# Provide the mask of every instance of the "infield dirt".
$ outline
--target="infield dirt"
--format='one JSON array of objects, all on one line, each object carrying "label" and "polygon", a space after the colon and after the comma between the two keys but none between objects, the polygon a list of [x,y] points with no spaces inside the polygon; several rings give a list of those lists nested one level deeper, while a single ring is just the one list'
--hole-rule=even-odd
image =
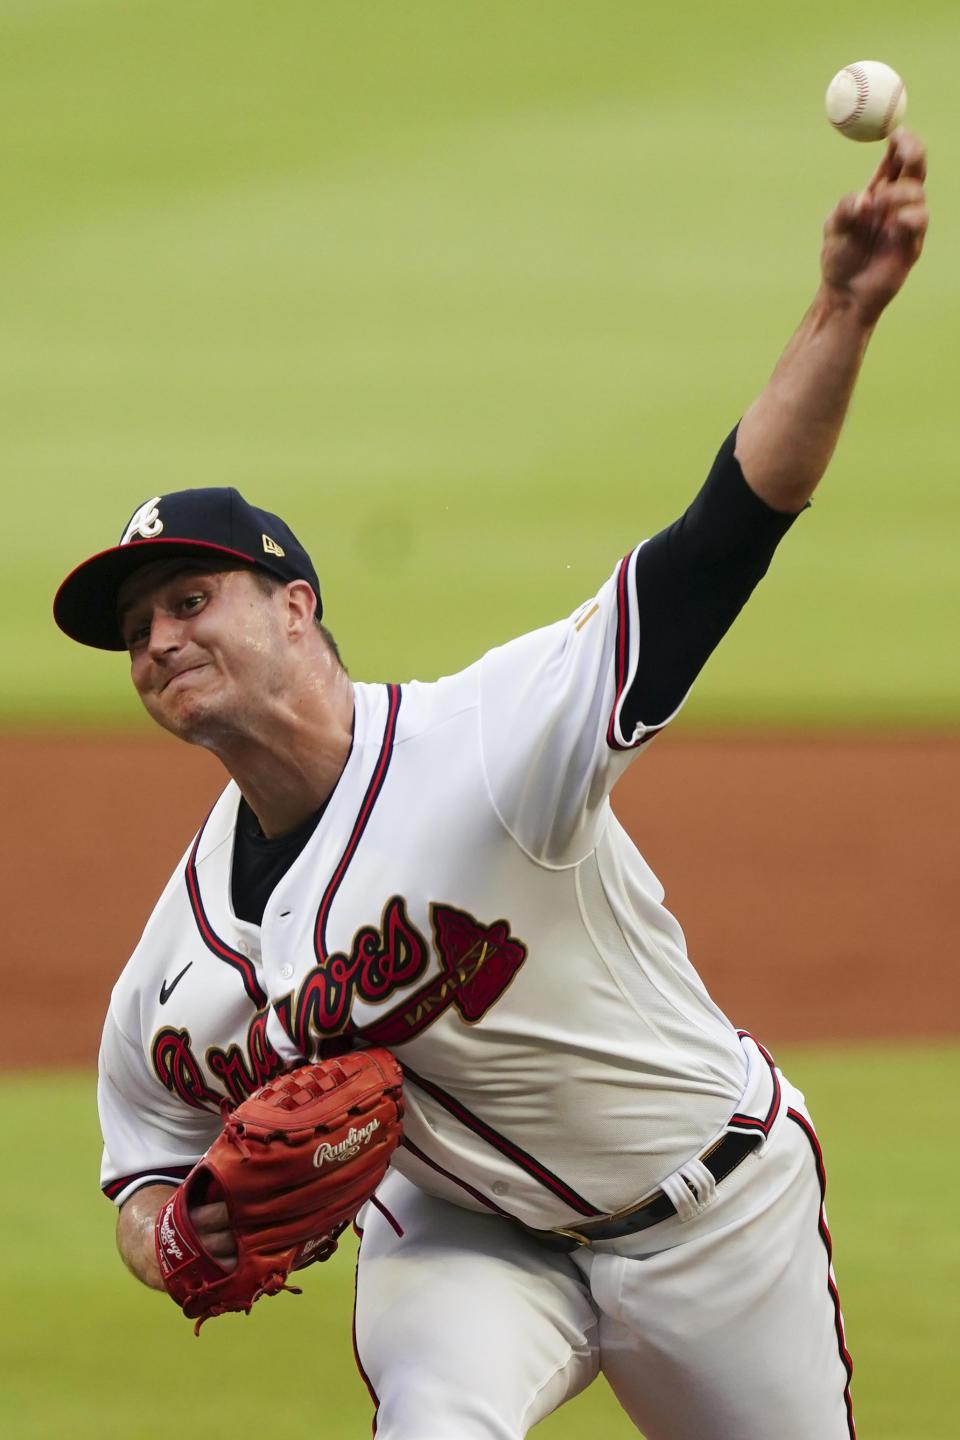
[{"label": "infield dirt", "polygon": [[[666,888],[666,903],[683,925],[691,957],[715,999],[734,1022],[770,1044],[867,1037],[944,1036],[960,1034],[959,927],[957,917],[957,821],[960,810],[960,740],[949,738],[688,738],[682,735],[663,737],[635,764],[614,795],[614,808]],[[0,1066],[82,1065],[93,1062],[110,989],[166,880],[224,781],[214,759],[166,738],[5,738],[0,741],[0,775],[9,823],[0,891],[6,926],[5,996],[0,1019]]]}]

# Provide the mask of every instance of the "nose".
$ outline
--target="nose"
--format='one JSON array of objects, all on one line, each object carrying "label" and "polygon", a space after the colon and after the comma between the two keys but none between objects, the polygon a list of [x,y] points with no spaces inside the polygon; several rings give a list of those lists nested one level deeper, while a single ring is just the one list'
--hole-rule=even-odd
[{"label": "nose", "polygon": [[158,659],[175,651],[182,645],[182,625],[175,615],[157,606],[151,618],[148,647],[151,658]]}]

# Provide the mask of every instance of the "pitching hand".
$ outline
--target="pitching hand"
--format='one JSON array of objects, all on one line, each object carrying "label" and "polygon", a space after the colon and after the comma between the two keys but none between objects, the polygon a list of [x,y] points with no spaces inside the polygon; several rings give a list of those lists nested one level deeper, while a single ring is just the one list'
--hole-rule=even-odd
[{"label": "pitching hand", "polygon": [[821,266],[824,284],[854,301],[865,323],[872,324],[900,289],[921,251],[928,223],[924,189],[926,170],[926,148],[913,133],[900,129],[891,136],[882,160],[861,195],[843,198],[825,222]]}]

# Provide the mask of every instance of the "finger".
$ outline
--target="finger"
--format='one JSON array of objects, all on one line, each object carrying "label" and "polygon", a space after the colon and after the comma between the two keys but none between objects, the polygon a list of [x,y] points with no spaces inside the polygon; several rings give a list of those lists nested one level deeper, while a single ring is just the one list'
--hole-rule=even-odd
[{"label": "finger", "polygon": [[880,217],[906,206],[924,202],[925,196],[923,180],[902,176],[895,181],[882,183],[869,198],[869,205],[875,216]]},{"label": "finger", "polygon": [[232,1260],[235,1264],[225,1268],[234,1268],[237,1257],[237,1249],[235,1241],[230,1231],[219,1231],[205,1234],[203,1238],[203,1246],[207,1253],[220,1261]]},{"label": "finger", "polygon": [[929,216],[926,205],[918,204],[905,207],[898,212],[895,218],[895,229],[898,234],[911,238],[915,242],[922,242],[925,237],[929,223]]},{"label": "finger", "polygon": [[214,1202],[191,1207],[189,1213],[191,1221],[198,1234],[204,1237],[210,1232],[229,1230],[229,1215],[226,1204],[222,1202]]},{"label": "finger", "polygon": [[828,216],[824,225],[824,235],[847,234],[862,226],[865,218],[865,212],[869,212],[871,205],[869,197],[861,194],[844,196]]},{"label": "finger", "polygon": [[929,220],[929,216],[921,182],[910,180],[900,180],[887,188],[877,196],[869,211],[862,216],[867,231],[875,238],[886,236],[898,243],[904,239],[909,239],[913,245],[925,235]]},{"label": "finger", "polygon": [[926,206],[923,181],[901,177],[895,181],[882,183],[872,195],[861,194],[856,200],[854,207],[854,224],[847,226],[847,233],[872,231],[877,232],[886,227],[898,228],[898,217],[905,208],[918,206],[925,210]]},{"label": "finger", "polygon": [[898,174],[905,178],[916,179],[922,182],[926,178],[927,160],[926,146],[913,132],[900,128],[891,138],[891,144],[895,147],[897,158]]},{"label": "finger", "polygon": [[860,194],[865,200],[873,195],[881,184],[895,178],[899,172],[899,142],[900,132],[896,132],[890,138],[883,155],[873,174]]}]

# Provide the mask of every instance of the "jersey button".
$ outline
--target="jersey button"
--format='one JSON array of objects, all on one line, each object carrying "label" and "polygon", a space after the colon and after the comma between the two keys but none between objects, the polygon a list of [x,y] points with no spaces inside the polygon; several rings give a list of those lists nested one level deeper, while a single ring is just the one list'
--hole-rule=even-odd
[{"label": "jersey button", "polygon": [[293,965],[286,963],[280,967],[279,975],[284,979],[288,979],[292,977],[294,973],[294,969]]},{"label": "jersey button", "polygon": [[494,1194],[502,1196],[508,1193],[509,1187],[506,1182],[497,1180],[491,1187]]}]

